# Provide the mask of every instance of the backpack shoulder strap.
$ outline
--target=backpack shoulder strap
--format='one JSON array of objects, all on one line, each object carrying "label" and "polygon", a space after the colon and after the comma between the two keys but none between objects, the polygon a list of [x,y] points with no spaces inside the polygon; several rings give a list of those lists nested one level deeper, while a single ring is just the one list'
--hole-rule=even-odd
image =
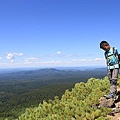
[{"label": "backpack shoulder strap", "polygon": [[112,47],[113,50],[111,55],[108,55],[108,51],[105,52],[105,55],[106,59],[110,56],[114,55],[116,58],[116,52],[115,47]]},{"label": "backpack shoulder strap", "polygon": [[117,54],[116,51],[115,47],[113,47],[113,53],[117,60],[118,60],[118,64],[120,60],[120,55]]},{"label": "backpack shoulder strap", "polygon": [[106,60],[108,57],[108,52],[106,50],[105,55]]},{"label": "backpack shoulder strap", "polygon": [[114,46],[113,49],[113,53],[116,57],[116,51]]}]

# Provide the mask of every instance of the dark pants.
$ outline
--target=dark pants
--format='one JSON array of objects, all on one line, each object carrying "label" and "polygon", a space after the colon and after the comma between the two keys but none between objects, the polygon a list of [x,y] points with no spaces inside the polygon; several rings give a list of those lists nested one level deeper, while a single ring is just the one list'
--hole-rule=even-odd
[{"label": "dark pants", "polygon": [[110,83],[110,93],[116,94],[117,90],[117,83],[118,77],[119,69],[115,68],[117,69],[108,69],[108,76]]}]

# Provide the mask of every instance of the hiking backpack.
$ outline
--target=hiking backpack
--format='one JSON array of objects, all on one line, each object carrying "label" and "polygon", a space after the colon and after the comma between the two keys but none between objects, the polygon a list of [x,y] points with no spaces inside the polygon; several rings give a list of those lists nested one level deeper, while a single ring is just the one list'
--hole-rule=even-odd
[{"label": "hiking backpack", "polygon": [[120,53],[118,56],[116,53],[115,47],[113,47],[113,53],[110,55],[109,56],[107,52],[105,53],[107,61],[107,65],[109,65],[108,61],[108,57],[113,56],[113,54],[118,62],[119,66],[120,69]]}]

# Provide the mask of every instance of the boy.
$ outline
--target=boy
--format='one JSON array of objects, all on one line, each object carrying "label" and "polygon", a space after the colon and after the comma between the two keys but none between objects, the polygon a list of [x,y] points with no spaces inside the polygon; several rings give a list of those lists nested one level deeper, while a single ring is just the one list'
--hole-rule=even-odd
[{"label": "boy", "polygon": [[110,98],[116,99],[117,87],[117,82],[119,70],[119,66],[120,52],[119,54],[117,48],[113,47],[111,47],[107,41],[102,41],[100,44],[100,48],[104,50],[106,52],[104,53],[106,60],[107,66],[108,78],[110,82],[110,93],[109,95],[105,95],[105,97],[109,99]]}]

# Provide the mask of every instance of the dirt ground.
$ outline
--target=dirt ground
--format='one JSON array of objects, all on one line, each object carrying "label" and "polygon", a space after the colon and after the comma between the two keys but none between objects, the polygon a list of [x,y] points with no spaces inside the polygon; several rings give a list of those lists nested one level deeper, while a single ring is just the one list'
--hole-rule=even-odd
[{"label": "dirt ground", "polygon": [[115,116],[108,116],[112,119],[110,120],[120,120],[120,113],[116,113]]}]

